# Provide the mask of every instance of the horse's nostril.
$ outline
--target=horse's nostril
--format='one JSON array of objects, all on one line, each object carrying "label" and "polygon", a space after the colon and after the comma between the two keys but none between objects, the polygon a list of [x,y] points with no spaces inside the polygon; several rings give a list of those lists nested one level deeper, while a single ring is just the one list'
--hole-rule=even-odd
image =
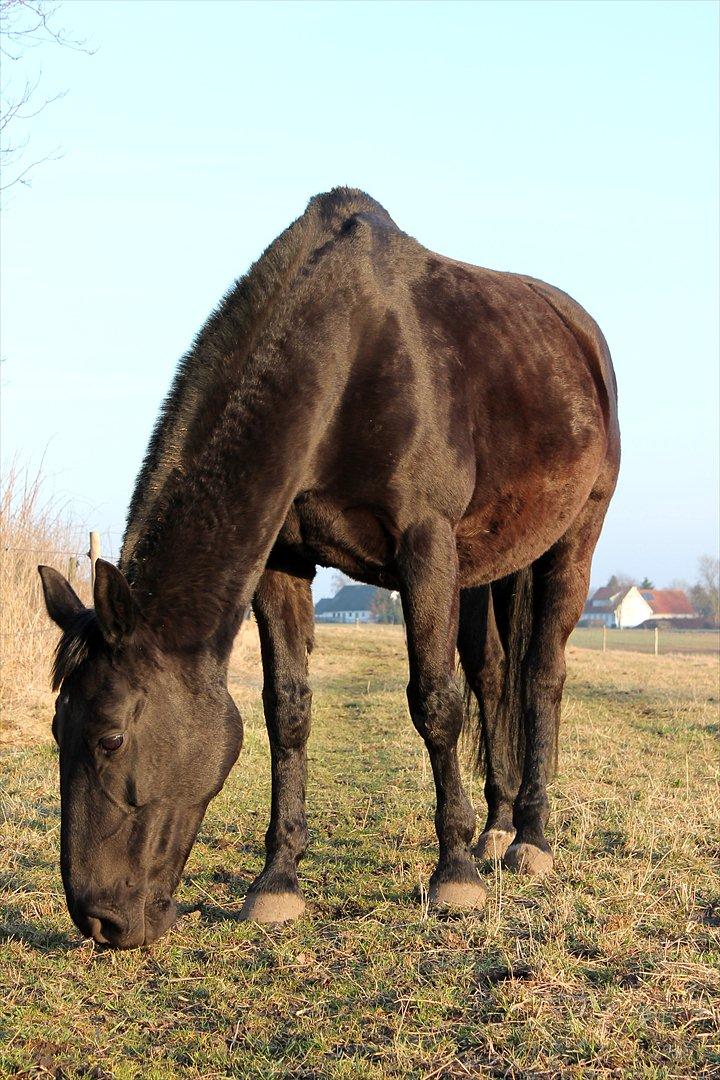
[{"label": "horse's nostril", "polygon": [[98,944],[115,944],[125,931],[125,924],[121,918],[111,913],[95,911],[87,911],[86,916],[89,934]]},{"label": "horse's nostril", "polygon": [[87,927],[89,932],[89,936],[97,943],[106,943],[102,930],[102,925],[101,920],[93,917],[87,917]]}]

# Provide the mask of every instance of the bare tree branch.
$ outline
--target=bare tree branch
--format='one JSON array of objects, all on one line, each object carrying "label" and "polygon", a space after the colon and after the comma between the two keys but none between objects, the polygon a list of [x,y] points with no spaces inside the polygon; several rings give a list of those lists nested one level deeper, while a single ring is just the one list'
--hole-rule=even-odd
[{"label": "bare tree branch", "polygon": [[[36,117],[46,108],[65,96],[66,90],[44,98],[37,93],[42,75],[41,70],[35,76],[21,75],[21,85],[13,84],[12,75],[0,87],[0,192],[18,184],[29,185],[31,173],[38,165],[61,156],[57,150],[39,156],[27,163],[24,159],[30,140],[29,134],[14,135],[25,123]],[[0,52],[6,72],[9,63],[21,65],[29,50],[51,44],[92,55],[93,51],[85,41],[70,36],[64,28],[56,26],[57,14],[61,5],[43,0],[0,0]],[[15,138],[8,137],[10,127]]]}]

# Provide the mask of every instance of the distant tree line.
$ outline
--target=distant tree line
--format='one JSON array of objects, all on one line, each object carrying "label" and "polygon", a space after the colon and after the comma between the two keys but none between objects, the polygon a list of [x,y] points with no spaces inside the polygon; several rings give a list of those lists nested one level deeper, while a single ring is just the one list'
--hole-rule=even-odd
[{"label": "distant tree line", "polygon": [[404,620],[402,606],[398,592],[390,592],[384,589],[379,589],[376,594],[372,604],[372,611],[379,623],[387,623],[399,625],[404,625]]},{"label": "distant tree line", "polygon": [[687,590],[689,598],[698,613],[716,622],[720,622],[720,559],[707,555],[702,555],[698,562],[698,581]]}]

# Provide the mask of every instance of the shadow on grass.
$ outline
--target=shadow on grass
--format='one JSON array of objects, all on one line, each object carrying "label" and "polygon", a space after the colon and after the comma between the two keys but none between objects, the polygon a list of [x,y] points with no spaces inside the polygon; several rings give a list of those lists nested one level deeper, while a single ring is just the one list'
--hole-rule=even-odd
[{"label": "shadow on grass", "polygon": [[[57,863],[35,858],[28,854],[16,854],[16,862],[21,873],[16,872],[0,874],[0,944],[13,941],[21,942],[39,951],[53,953],[71,948],[78,943],[63,933],[48,927],[42,915],[35,921],[30,921],[27,914],[25,903],[29,904],[31,897],[39,892],[40,884],[33,874],[38,874],[42,877],[53,872],[59,874]],[[16,905],[11,900],[20,901]]]},{"label": "shadow on grass", "polygon": [[70,952],[82,947],[82,943],[71,928],[68,932],[61,931],[43,924],[42,919],[31,923],[22,912],[17,909],[4,906],[0,910],[0,944],[16,942],[26,945],[39,952],[51,954]]}]

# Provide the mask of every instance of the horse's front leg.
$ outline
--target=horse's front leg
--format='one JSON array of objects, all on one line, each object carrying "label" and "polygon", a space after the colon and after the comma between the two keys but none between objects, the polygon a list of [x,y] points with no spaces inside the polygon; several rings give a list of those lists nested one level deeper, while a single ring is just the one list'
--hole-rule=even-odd
[{"label": "horse's front leg", "polygon": [[428,750],[436,788],[437,803],[435,821],[439,844],[439,862],[430,880],[429,901],[432,906],[462,909],[478,909],[484,905],[486,895],[469,849],[474,834],[475,813],[462,787],[457,751],[457,744],[462,724],[462,698],[454,677],[454,660],[458,626],[458,569],[455,536],[450,524],[441,520],[432,520],[410,529],[403,538],[398,557],[398,565],[407,631],[410,677],[407,693],[411,717]]},{"label": "horse's front leg", "polygon": [[272,790],[270,823],[266,835],[266,862],[263,871],[252,884],[242,911],[243,918],[272,923],[293,920],[303,913],[305,903],[298,883],[297,865],[308,844],[305,812],[306,764],[306,745],[310,728],[311,693],[307,677],[308,655],[313,643],[314,617],[310,581],[267,569],[261,577],[253,602],[259,631],[264,676],[263,703],[270,745]]}]

